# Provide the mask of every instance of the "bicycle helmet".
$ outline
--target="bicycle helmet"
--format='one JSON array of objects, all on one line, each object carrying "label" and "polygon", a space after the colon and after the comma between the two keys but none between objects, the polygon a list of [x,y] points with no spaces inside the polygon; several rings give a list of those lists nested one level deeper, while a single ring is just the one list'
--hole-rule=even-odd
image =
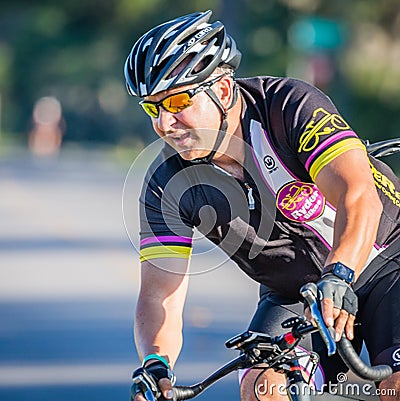
[{"label": "bicycle helmet", "polygon": [[[143,35],[134,45],[126,61],[124,70],[128,92],[133,96],[145,97],[169,89],[191,84],[203,82],[212,74],[216,67],[226,65],[235,70],[240,64],[241,54],[236,45],[235,41],[226,33],[224,25],[219,21],[208,23],[213,11],[209,10],[205,12],[199,12],[179,17],[155,27]],[[185,67],[180,70],[176,68],[184,62]],[[177,75],[170,75],[175,71]]]}]

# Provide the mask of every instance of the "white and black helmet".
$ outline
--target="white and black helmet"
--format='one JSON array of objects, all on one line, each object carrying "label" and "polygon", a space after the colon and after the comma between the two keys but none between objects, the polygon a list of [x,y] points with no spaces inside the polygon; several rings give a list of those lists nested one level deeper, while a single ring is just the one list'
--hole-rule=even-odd
[{"label": "white and black helmet", "polygon": [[[224,26],[219,20],[211,24],[207,22],[212,15],[212,11],[194,13],[180,17],[162,24],[152,29],[141,37],[134,45],[126,61],[124,70],[128,91],[131,95],[142,97],[152,95],[165,90],[186,85],[203,82],[212,74],[216,67],[224,65],[230,66],[234,70],[240,65],[241,53],[237,48],[234,40],[226,33]],[[183,61],[187,61],[185,67],[175,75],[170,75]]]}]

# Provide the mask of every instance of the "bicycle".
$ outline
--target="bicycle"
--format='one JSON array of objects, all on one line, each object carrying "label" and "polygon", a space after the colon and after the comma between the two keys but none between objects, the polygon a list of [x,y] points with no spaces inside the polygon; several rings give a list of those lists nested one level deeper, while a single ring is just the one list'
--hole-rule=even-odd
[{"label": "bicycle", "polygon": [[380,158],[386,156],[392,155],[396,153],[400,152],[400,138],[393,139],[382,141],[374,143],[370,143],[367,139],[366,144],[366,148],[368,153],[377,158]]},{"label": "bicycle", "polygon": [[[313,352],[305,354],[295,353],[294,349],[306,335],[319,331],[328,351],[328,355],[332,355],[337,351],[351,371],[364,380],[377,381],[383,380],[392,374],[391,366],[383,365],[370,367],[363,362],[354,349],[350,341],[343,335],[342,339],[337,343],[333,340],[332,333],[324,323],[317,302],[317,286],[313,283],[308,283],[301,288],[300,293],[308,303],[315,326],[303,316],[291,318],[282,322],[282,328],[291,329],[284,334],[272,338],[268,334],[249,331],[240,334],[226,341],[225,346],[231,349],[241,351],[240,355],[217,370],[199,383],[189,386],[173,386],[174,396],[173,401],[187,400],[196,397],[217,381],[221,379],[230,373],[239,369],[255,368],[264,370],[269,369],[285,374],[287,381],[287,395],[291,401],[327,401],[374,400],[379,398],[373,397],[362,398],[346,395],[323,393],[312,388],[310,381],[306,381],[301,372],[298,360],[307,355],[312,366],[310,379],[318,366],[319,355]],[[143,392],[148,400],[156,401],[160,394],[157,386],[148,387],[143,377],[138,376],[133,379],[136,384],[143,385]],[[258,397],[257,390],[255,386],[256,399]]]}]

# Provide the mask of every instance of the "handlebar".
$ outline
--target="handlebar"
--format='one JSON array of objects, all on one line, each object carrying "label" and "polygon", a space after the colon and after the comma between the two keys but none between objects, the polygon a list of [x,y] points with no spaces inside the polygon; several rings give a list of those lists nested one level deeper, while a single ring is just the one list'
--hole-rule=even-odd
[{"label": "handlebar", "polygon": [[177,401],[191,399],[195,397],[217,381],[232,372],[243,368],[247,367],[247,356],[243,354],[228,363],[213,373],[201,382],[191,386],[174,386],[173,390],[174,392],[173,401]]},{"label": "handlebar", "polygon": [[[337,345],[338,352],[341,357],[349,369],[362,379],[374,381],[379,381],[386,378],[392,374],[392,370],[390,366],[386,365],[379,365],[371,367],[365,364],[354,349],[351,343],[344,334]],[[327,346],[329,356],[329,349],[332,338],[323,320],[317,304],[317,296],[318,290],[315,283],[308,283],[301,288],[300,292],[310,306],[311,314],[316,323],[322,338]]]},{"label": "handlebar", "polygon": [[375,143],[370,144],[368,140],[366,144],[367,152],[373,156],[378,158],[381,157],[391,155],[395,153],[400,152],[400,138],[396,138],[398,139],[393,139],[382,141]]},{"label": "handlebar", "polygon": [[392,374],[392,368],[387,365],[378,365],[371,367],[365,364],[356,352],[353,347],[350,341],[344,335],[341,339],[338,344],[338,352],[341,357],[347,366],[362,379],[373,381],[380,381],[386,378]]},{"label": "handlebar", "polygon": [[292,318],[282,323],[282,328],[292,328],[288,333],[275,337],[271,337],[264,333],[257,333],[248,331],[232,338],[224,344],[229,348],[241,350],[241,355],[226,364],[199,383],[189,386],[174,386],[174,392],[173,401],[187,400],[195,397],[217,381],[235,370],[254,367],[261,364],[278,371],[282,371],[288,374],[292,370],[287,368],[299,358],[291,352],[305,335],[319,331],[330,355],[334,354],[337,350],[345,363],[355,374],[365,380],[378,381],[385,379],[392,374],[391,366],[383,365],[370,367],[363,362],[354,349],[350,341],[344,335],[337,344],[333,339],[334,328],[327,328],[320,313],[317,300],[318,289],[315,283],[308,283],[301,288],[300,292],[310,307],[312,317],[318,327],[314,326],[303,317]]}]

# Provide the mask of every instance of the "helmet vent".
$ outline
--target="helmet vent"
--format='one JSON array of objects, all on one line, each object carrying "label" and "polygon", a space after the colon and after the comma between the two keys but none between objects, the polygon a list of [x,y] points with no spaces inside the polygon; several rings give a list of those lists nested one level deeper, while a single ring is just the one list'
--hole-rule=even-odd
[{"label": "helmet vent", "polygon": [[206,69],[212,61],[213,57],[214,56],[209,55],[205,57],[195,66],[194,71],[195,73],[199,73]]}]

